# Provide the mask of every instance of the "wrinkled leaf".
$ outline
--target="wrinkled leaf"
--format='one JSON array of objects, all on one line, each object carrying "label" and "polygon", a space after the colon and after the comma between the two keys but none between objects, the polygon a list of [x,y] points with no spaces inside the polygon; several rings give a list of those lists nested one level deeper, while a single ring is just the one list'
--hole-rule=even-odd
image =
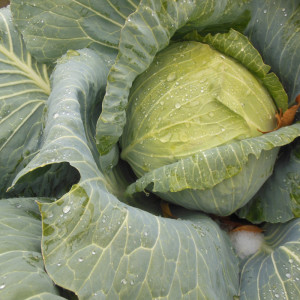
[{"label": "wrinkled leaf", "polygon": [[66,299],[59,296],[59,292],[45,271],[40,247],[42,231],[40,217],[38,206],[35,201],[43,199],[33,198],[15,198],[8,200],[0,200],[0,299],[41,299],[45,300],[49,299],[53,300]]}]

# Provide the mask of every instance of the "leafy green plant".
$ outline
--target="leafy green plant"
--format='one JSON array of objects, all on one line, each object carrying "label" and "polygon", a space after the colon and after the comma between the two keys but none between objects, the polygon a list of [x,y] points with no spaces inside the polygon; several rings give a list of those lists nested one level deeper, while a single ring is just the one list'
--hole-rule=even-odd
[{"label": "leafy green plant", "polygon": [[[97,1],[11,0],[11,5],[0,10],[0,186],[0,298],[7,299],[243,299],[299,299],[300,257],[300,224],[299,220],[300,152],[299,144],[300,126],[297,115],[294,124],[264,135],[256,129],[268,131],[276,127],[275,113],[280,108],[284,111],[293,104],[300,91],[299,65],[300,61],[300,2],[295,0],[258,1],[148,0]],[[161,137],[165,142],[157,144],[145,139],[135,153],[129,155],[128,147],[142,134],[153,131],[148,119],[158,128],[185,120],[190,112],[213,114],[215,123],[226,125],[222,118],[230,109],[229,117],[236,108],[240,117],[228,123],[228,138],[219,133],[219,141],[204,147],[183,148],[191,138],[186,130],[180,131],[184,146],[170,144],[171,137],[167,129]],[[191,107],[183,105],[181,94],[171,102],[165,94],[185,84],[181,77],[187,72],[178,65],[191,53],[180,53],[187,45],[201,45],[215,54],[204,59],[214,64],[223,60],[239,68],[235,80],[245,71],[244,84],[240,91],[231,93],[237,82],[222,85],[235,71],[224,71],[220,80],[206,63],[205,80],[211,75],[215,80],[195,87],[200,104],[186,101]],[[264,240],[258,252],[243,259],[237,257],[221,218],[215,215],[244,218],[253,223],[258,223],[264,231]],[[176,219],[161,217],[160,198],[173,202],[172,211]],[[205,111],[208,98],[215,93],[211,111]],[[219,114],[216,106],[221,102],[228,107]],[[163,54],[174,63],[164,66]],[[250,83],[252,77],[258,88],[254,93]],[[267,108],[265,112],[260,113],[262,101]],[[154,101],[164,102],[158,109]],[[201,86],[207,95],[201,98]],[[199,135],[196,128],[193,133],[196,139]],[[123,161],[121,157],[128,160],[132,167]],[[215,138],[217,132],[210,130]],[[176,111],[178,116],[170,117]]]}]

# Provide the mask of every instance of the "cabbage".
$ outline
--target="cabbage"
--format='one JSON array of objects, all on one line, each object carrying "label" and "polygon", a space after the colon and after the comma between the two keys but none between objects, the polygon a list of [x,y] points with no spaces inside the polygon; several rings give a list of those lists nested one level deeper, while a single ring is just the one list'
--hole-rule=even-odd
[{"label": "cabbage", "polygon": [[[300,49],[299,0],[217,0],[93,0],[10,0],[10,6],[0,9],[0,195],[0,299],[212,299],[299,299],[300,257],[299,239],[300,133],[299,115],[293,124],[262,135],[257,129],[268,130],[275,127],[274,113],[281,109],[285,113],[300,92]],[[200,84],[196,93],[199,103],[204,100],[202,94],[210,95],[211,112],[206,105],[183,114],[192,101],[178,96],[174,102],[164,100],[164,105],[150,106],[150,95],[160,96],[170,86],[174,91],[191,87],[191,80],[186,84],[182,82],[181,69],[176,65],[168,68],[162,83],[158,81],[163,61],[159,61],[157,74],[148,82],[143,79],[154,68],[159,57],[182,43],[182,51],[194,45],[213,53],[216,66],[225,61],[232,67],[242,70],[236,77],[240,80],[247,76],[259,87],[266,110],[260,115],[261,102],[255,105],[256,97],[247,94],[248,80],[239,97],[229,91],[236,103],[224,96],[225,83],[239,90],[239,84],[230,83],[228,73],[219,72]],[[133,123],[141,116],[143,123],[152,119],[157,127],[175,120],[184,124],[189,115],[199,111],[210,121],[209,135],[216,129],[224,133],[208,138],[200,147],[192,148],[189,155],[186,146],[191,140],[186,133],[193,133],[196,141],[200,131],[172,128],[175,132],[159,136],[168,154],[167,161],[157,160],[158,165],[154,165],[154,157],[141,168],[131,162],[132,168],[120,157],[120,143],[124,148],[122,158],[129,157],[125,148],[135,140]],[[257,251],[240,261],[225,228],[224,220],[236,221],[236,214],[254,223],[266,223],[262,229],[264,233]],[[144,111],[132,115],[139,81],[144,88],[148,104],[137,105]],[[169,207],[177,219],[161,217],[161,198],[177,204]],[[166,54],[166,59],[184,62],[184,57]],[[171,141],[183,139],[183,146],[171,149]],[[224,114],[231,116],[237,126],[225,124]],[[203,211],[226,215],[235,212],[227,218],[213,216]],[[249,198],[272,172],[267,181],[247,203]],[[148,147],[162,156],[163,152],[155,147]],[[172,120],[162,119],[173,112]],[[133,155],[137,160],[145,151]],[[212,75],[212,67],[203,72]],[[0,7],[5,6],[8,1],[1,1]],[[155,140],[143,140],[145,145]],[[149,92],[147,84],[154,84]],[[190,72],[199,72],[193,66]]]},{"label": "cabbage", "polygon": [[[271,147],[264,146],[260,149],[255,147],[247,153],[243,148],[246,143],[258,143],[263,137],[261,131],[269,131],[276,127],[275,114],[278,106],[282,107],[285,94],[282,86],[276,77],[262,61],[261,57],[245,37],[232,29],[228,34],[218,34],[212,39],[211,35],[204,37],[195,36],[210,44],[194,41],[185,41],[172,44],[158,54],[148,69],[135,80],[130,91],[127,113],[127,121],[121,141],[121,157],[129,163],[135,173],[140,179],[128,188],[128,194],[148,189],[168,201],[190,209],[199,210],[220,215],[229,215],[245,205],[257,192],[272,173],[279,148],[275,144]],[[281,92],[281,102],[272,99],[274,87],[269,85],[267,80],[270,76],[274,77],[276,90]],[[231,45],[221,52],[220,42],[234,39]],[[245,64],[240,63],[240,52],[249,57]],[[225,157],[232,147],[239,147],[239,153],[231,153],[229,157]],[[231,51],[240,42],[243,51],[236,52]],[[254,56],[257,61],[256,69],[251,65]]]},{"label": "cabbage", "polygon": [[275,119],[276,107],[266,88],[262,85],[260,81],[243,66],[231,58],[213,49],[209,45],[198,42],[180,42],[171,45],[159,53],[149,68],[136,79],[130,91],[129,102],[127,110],[127,121],[121,141],[122,150],[121,157],[129,162],[134,171],[139,177],[150,171],[208,149],[232,142],[261,135],[260,131],[272,130],[276,125]]}]

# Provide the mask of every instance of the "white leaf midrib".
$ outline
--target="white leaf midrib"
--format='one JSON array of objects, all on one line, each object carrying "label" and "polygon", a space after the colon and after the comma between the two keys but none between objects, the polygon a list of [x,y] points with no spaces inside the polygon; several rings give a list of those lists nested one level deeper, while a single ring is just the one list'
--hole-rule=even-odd
[{"label": "white leaf midrib", "polygon": [[3,45],[0,45],[0,52],[8,58],[8,62],[6,63],[10,64],[10,62],[23,72],[25,77],[27,77],[46,94],[49,95],[50,93],[50,84],[45,81],[27,64],[23,61],[20,60],[12,51],[8,51]]}]

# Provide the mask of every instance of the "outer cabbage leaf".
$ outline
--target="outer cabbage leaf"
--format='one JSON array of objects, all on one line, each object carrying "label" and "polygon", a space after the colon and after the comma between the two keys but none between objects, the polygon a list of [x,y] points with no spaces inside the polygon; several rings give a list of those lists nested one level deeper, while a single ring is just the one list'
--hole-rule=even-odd
[{"label": "outer cabbage leaf", "polygon": [[80,172],[81,179],[69,192],[52,204],[40,204],[43,220],[43,232],[42,245],[46,270],[56,284],[73,291],[82,299],[143,299],[159,297],[166,299],[200,298],[205,299],[231,299],[237,293],[238,275],[238,261],[232,250],[227,235],[207,216],[183,211],[175,212],[182,220],[174,220],[158,217],[120,202],[109,190],[118,188],[102,174],[96,162],[98,158],[96,149],[91,136],[96,118],[91,118],[90,113],[99,102],[97,97],[105,85],[106,71],[105,64],[93,51],[83,50],[76,56],[62,58],[52,76],[53,90],[49,99],[49,111],[47,123],[45,128],[44,143],[38,154],[15,180],[20,180],[25,173],[34,171],[47,164],[62,162],[67,162]]},{"label": "outer cabbage leaf", "polygon": [[265,240],[258,252],[245,261],[241,271],[240,286],[240,300],[265,299],[284,299],[288,300],[300,298],[300,287],[299,283],[300,277],[300,250],[299,246],[300,236],[300,220],[296,219],[284,224],[269,224],[264,227],[265,231]]},{"label": "outer cabbage leaf", "polygon": [[38,143],[43,127],[44,112],[46,105],[46,101],[50,92],[50,87],[46,65],[39,64],[33,59],[26,49],[23,41],[17,32],[11,21],[11,15],[8,8],[4,8],[0,10],[0,103],[0,194],[3,195],[17,173],[31,159],[38,147]]},{"label": "outer cabbage leaf", "polygon": [[[246,33],[251,41],[261,54],[265,62],[271,65],[273,70],[278,76],[286,89],[289,96],[289,104],[293,106],[295,98],[300,92],[300,28],[299,23],[300,13],[300,1],[296,0],[288,1],[279,0],[275,1],[268,0],[263,2],[255,0],[251,4],[251,9],[253,16],[247,28]],[[275,165],[274,174],[262,189],[255,197],[246,208],[241,211],[240,215],[246,217],[255,222],[267,221],[272,222],[283,222],[288,220],[294,216],[298,216],[299,204],[299,196],[297,191],[299,184],[300,171],[295,154],[299,150],[292,151],[290,147],[283,150],[280,155],[280,161]],[[293,143],[291,147],[297,147],[297,143]],[[297,117],[295,118],[299,120],[299,112]],[[258,206],[254,209],[254,203]]]},{"label": "outer cabbage leaf", "polygon": [[263,183],[272,173],[274,161],[276,158],[277,152],[276,148],[290,143],[300,134],[300,124],[296,124],[265,135],[228,144],[218,147],[202,151],[190,157],[154,170],[145,174],[133,184],[129,186],[127,192],[130,194],[147,189],[157,193],[169,201],[190,209],[199,209],[204,211],[221,215],[226,215],[230,214],[247,203]]},{"label": "outer cabbage leaf", "polygon": [[277,162],[276,167],[272,175],[255,196],[242,208],[237,213],[239,217],[245,218],[254,223],[268,222],[273,223],[282,222],[286,222],[296,217],[300,217],[300,176],[299,172],[300,168],[300,139],[298,138],[295,142],[289,145],[281,154]]},{"label": "outer cabbage leaf", "polygon": [[294,99],[300,92],[300,29],[299,25],[300,17],[300,0],[294,0],[289,1],[281,0],[274,1],[270,0],[265,1],[253,0],[251,6],[252,17],[245,32],[251,41],[261,54],[265,62],[271,66],[273,71],[277,74],[285,88],[289,96],[289,105],[294,104]]},{"label": "outer cabbage leaf", "polygon": [[101,189],[101,182],[96,180],[92,182],[82,181],[65,196],[52,205],[42,205],[43,221],[43,246],[47,271],[57,284],[73,291],[82,299],[88,298],[129,299],[146,299],[159,297],[163,299],[182,299],[186,298],[201,299],[231,299],[236,293],[238,266],[227,239],[214,222],[207,217],[198,213],[185,215],[182,211],[177,215],[183,220],[174,220],[157,217],[138,209],[123,205],[110,194]]},{"label": "outer cabbage leaf", "polygon": [[125,0],[121,1],[113,0],[112,1],[106,0],[91,1],[85,0],[66,0],[62,1],[58,0],[32,0],[28,1],[16,0],[12,0],[11,4],[14,20],[24,37],[28,49],[33,56],[39,61],[48,62],[52,62],[71,49],[75,50],[87,47],[89,47],[97,51],[106,58],[109,64],[115,59],[118,47],[120,32],[128,15],[135,11],[138,4],[139,0]]},{"label": "outer cabbage leaf", "polygon": [[37,200],[46,201],[38,198],[16,198],[7,200],[0,200],[0,299],[41,299],[45,300],[50,299],[57,300],[65,298],[59,296],[59,290],[54,286],[52,281],[45,271],[41,250],[41,238],[42,232],[40,216],[38,206],[35,201]]},{"label": "outer cabbage leaf", "polygon": [[[42,169],[56,164],[69,163],[68,159],[71,155],[74,161],[82,161],[83,164],[89,164],[94,165],[94,159],[92,163],[88,157],[82,158],[81,154],[87,151],[93,155],[95,160],[99,162],[98,152],[95,149],[94,136],[95,126],[98,116],[99,106],[104,92],[108,70],[103,60],[93,50],[86,49],[77,51],[70,52],[59,60],[55,70],[51,78],[53,88],[48,101],[47,123],[43,133],[42,156],[41,151],[34,157],[26,167],[19,172],[13,183],[25,181],[29,177],[40,174]],[[84,142],[76,137],[76,132],[84,132]],[[73,173],[77,173],[76,169],[72,168]],[[83,128],[82,120],[83,118],[85,127]],[[68,123],[68,120],[76,121]],[[82,74],[86,74],[85,78]]]},{"label": "outer cabbage leaf", "polygon": [[165,48],[176,31],[186,25],[193,23],[206,28],[211,25],[222,24],[222,18],[226,12],[226,19],[233,17],[232,23],[247,10],[249,1],[216,1],[200,0],[190,1],[182,0],[178,1],[144,0],[140,4],[135,12],[127,20],[121,33],[118,56],[115,64],[110,71],[106,93],[103,102],[103,109],[97,124],[97,135],[96,135],[98,151],[102,154],[107,153],[118,140],[122,134],[124,126],[126,122],[126,115],[125,110],[127,105],[129,90],[135,78],[144,71],[151,63],[157,52]]},{"label": "outer cabbage leaf", "polygon": [[[41,137],[45,120],[45,113],[47,109],[47,99],[50,92],[50,83],[48,77],[48,73],[47,66],[39,63],[33,58],[27,50],[21,36],[18,33],[11,20],[11,14],[8,8],[4,8],[0,10],[0,30],[1,34],[0,43],[0,64],[1,68],[0,75],[0,97],[1,101],[0,110],[0,195],[8,197],[24,195],[31,196],[37,195],[44,196],[53,196],[60,195],[69,190],[70,183],[75,182],[79,179],[72,175],[72,171],[68,164],[52,166],[39,171],[39,178],[32,176],[27,179],[26,183],[19,184],[17,188],[6,194],[6,191],[19,171],[23,169],[34,156],[38,150],[41,142]],[[41,173],[45,176],[40,178]]]}]

